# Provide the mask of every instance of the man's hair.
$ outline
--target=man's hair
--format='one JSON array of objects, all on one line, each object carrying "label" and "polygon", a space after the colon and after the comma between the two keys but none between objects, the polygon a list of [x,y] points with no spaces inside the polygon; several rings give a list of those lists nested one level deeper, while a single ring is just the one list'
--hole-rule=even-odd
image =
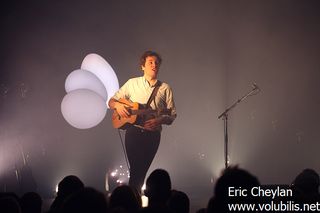
[{"label": "man's hair", "polygon": [[162,61],[162,59],[160,55],[157,52],[153,51],[148,50],[150,51],[145,51],[141,57],[140,60],[140,65],[143,66],[145,65],[146,59],[147,57],[152,56],[156,57],[156,59],[158,63],[158,65],[160,65]]}]

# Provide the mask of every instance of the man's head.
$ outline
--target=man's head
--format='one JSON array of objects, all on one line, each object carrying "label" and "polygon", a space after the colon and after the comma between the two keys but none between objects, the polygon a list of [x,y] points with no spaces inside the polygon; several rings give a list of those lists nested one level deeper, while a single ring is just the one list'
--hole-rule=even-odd
[{"label": "man's head", "polygon": [[141,56],[140,61],[141,68],[144,72],[144,74],[149,76],[152,78],[156,78],[159,70],[160,65],[162,61],[162,60],[159,54],[153,51],[147,51]]},{"label": "man's head", "polygon": [[161,65],[162,59],[161,57],[157,52],[153,51],[145,51],[141,57],[140,60],[140,65],[143,66],[145,65],[147,57],[155,57],[159,66]]}]

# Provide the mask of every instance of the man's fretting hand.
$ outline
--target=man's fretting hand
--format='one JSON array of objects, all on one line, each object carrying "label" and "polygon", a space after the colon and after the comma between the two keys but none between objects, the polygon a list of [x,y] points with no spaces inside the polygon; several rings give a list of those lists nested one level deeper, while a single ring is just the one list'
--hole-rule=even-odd
[{"label": "man's fretting hand", "polygon": [[154,131],[158,129],[162,123],[162,119],[160,118],[156,118],[148,120],[144,123],[143,127],[145,127],[143,128],[150,131]]}]

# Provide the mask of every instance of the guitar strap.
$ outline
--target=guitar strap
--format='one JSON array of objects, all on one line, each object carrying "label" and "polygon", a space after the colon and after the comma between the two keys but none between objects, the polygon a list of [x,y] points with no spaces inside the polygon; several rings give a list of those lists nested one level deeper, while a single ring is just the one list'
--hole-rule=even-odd
[{"label": "guitar strap", "polygon": [[[158,80],[146,104],[142,106],[146,109],[151,108],[150,105],[153,100],[154,100],[156,95],[158,91],[160,86],[161,86],[161,82]],[[138,124],[139,125],[145,123],[143,122],[147,120],[147,116],[149,115],[143,114],[142,115],[138,117],[136,124]]]},{"label": "guitar strap", "polygon": [[146,109],[149,108],[151,103],[154,99],[158,91],[160,86],[161,86],[162,83],[158,80],[148,100],[146,106],[145,104]]}]

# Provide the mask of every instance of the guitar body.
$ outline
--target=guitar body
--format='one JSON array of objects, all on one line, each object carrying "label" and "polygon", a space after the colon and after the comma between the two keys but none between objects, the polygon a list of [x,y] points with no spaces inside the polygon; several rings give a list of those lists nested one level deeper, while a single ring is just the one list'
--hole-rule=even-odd
[{"label": "guitar body", "polygon": [[[134,124],[137,120],[138,115],[136,114],[131,114],[128,118],[122,117],[118,114],[116,110],[114,110],[112,117],[112,123],[114,128],[123,129],[127,129],[130,125]],[[118,101],[128,106],[128,110],[129,112],[131,111],[138,110],[139,108],[139,103],[128,101],[130,100],[124,99],[119,99]]]},{"label": "guitar body", "polygon": [[146,108],[142,105],[136,102],[132,102],[126,99],[119,99],[118,102],[127,105],[127,110],[129,111],[130,115],[130,116],[126,118],[119,115],[115,109],[112,116],[112,123],[114,128],[122,129],[126,129],[131,125],[136,124],[140,124],[149,119],[154,118],[160,115],[170,115],[171,113],[171,109],[158,110],[154,110],[150,108]]}]

